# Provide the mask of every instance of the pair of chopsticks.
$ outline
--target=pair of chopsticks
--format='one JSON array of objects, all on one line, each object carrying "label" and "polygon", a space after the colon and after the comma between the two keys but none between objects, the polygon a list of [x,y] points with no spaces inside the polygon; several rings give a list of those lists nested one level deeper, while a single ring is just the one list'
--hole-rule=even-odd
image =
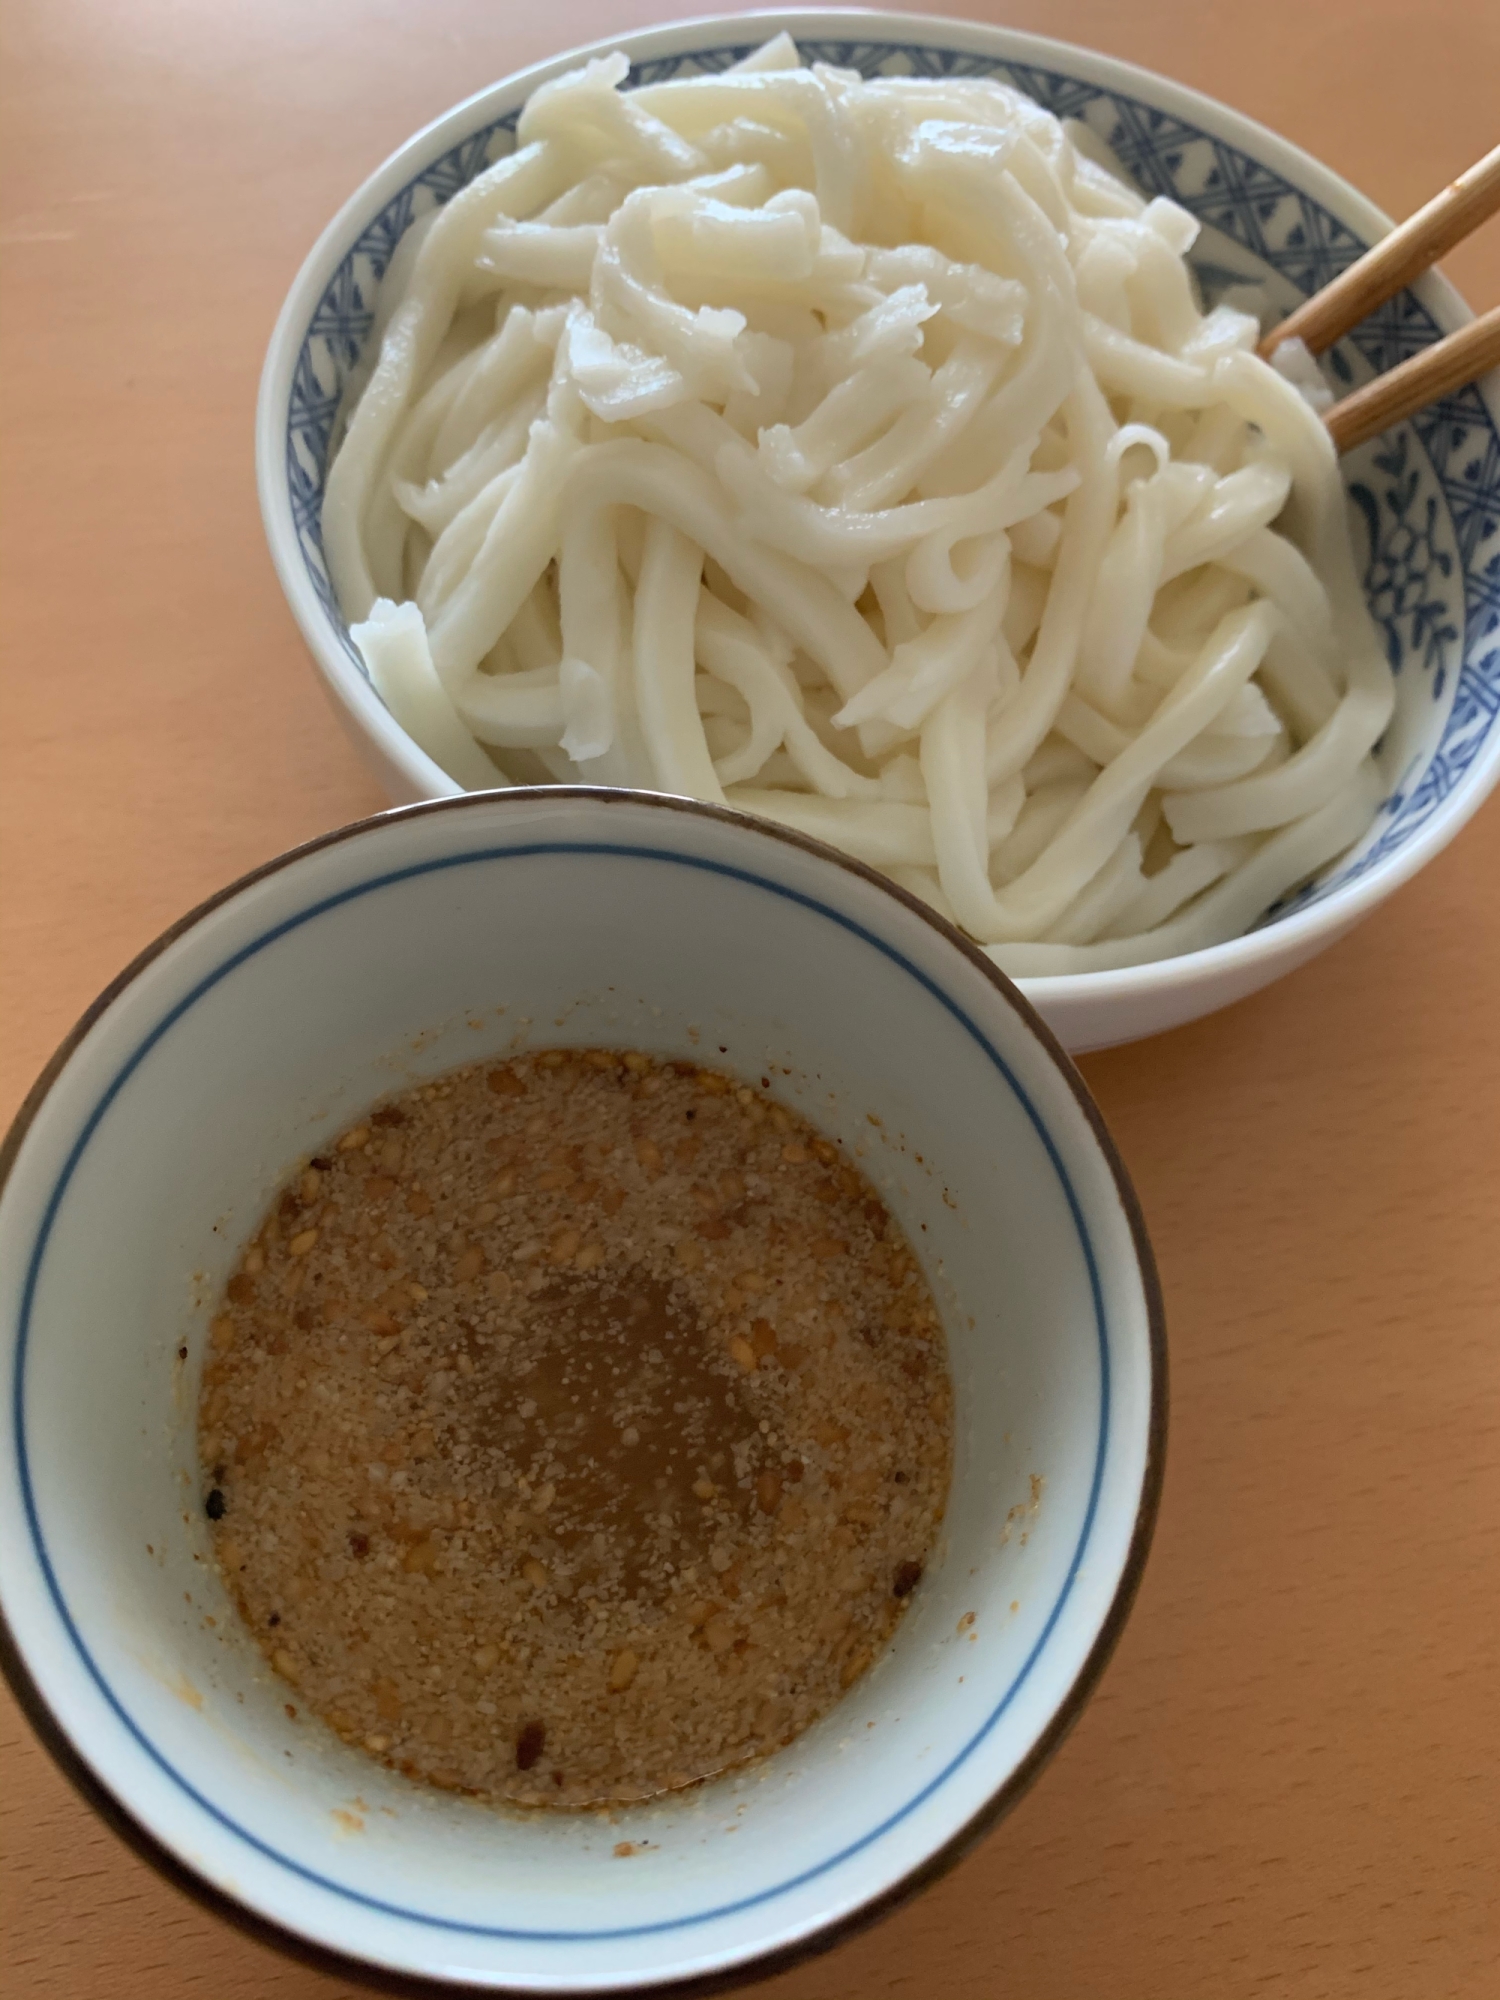
[{"label": "pair of chopsticks", "polygon": [[[1500,149],[1499,145],[1263,338],[1258,351],[1268,361],[1283,341],[1299,337],[1314,356],[1324,352],[1394,294],[1404,288],[1500,208]],[[1468,384],[1500,364],[1500,307],[1496,307],[1335,404],[1324,419],[1338,451],[1347,451],[1386,430],[1437,399]]]}]

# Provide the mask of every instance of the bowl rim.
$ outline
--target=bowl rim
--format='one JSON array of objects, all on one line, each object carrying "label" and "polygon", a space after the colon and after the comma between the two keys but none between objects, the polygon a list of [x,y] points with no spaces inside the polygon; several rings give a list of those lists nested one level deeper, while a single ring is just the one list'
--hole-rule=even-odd
[{"label": "bowl rim", "polygon": [[[635,63],[655,55],[692,51],[695,39],[710,34],[749,44],[783,31],[797,37],[844,31],[861,40],[955,48],[1052,66],[1104,87],[1124,88],[1143,101],[1226,138],[1314,197],[1367,244],[1393,227],[1389,217],[1334,171],[1274,131],[1206,94],[1125,60],[1053,38],[980,21],[859,8],[758,10],[743,14],[709,14],[596,39],[501,77],[434,118],[392,152],[349,196],[303,260],[276,320],[261,377],[255,422],[257,478],[263,526],[281,587],[329,693],[393,769],[429,796],[453,795],[455,783],[398,725],[328,629],[325,612],[307,577],[287,490],[285,413],[298,354],[329,276],[361,232],[400,186],[476,127],[476,112],[521,102],[539,84],[590,57],[622,47]],[[1411,878],[1458,834],[1500,780],[1499,728],[1450,791],[1411,835],[1360,875],[1312,904],[1213,947],[1123,968],[1021,978],[1020,986],[1044,1005],[1130,1003],[1167,989],[1213,985],[1243,970],[1294,955],[1299,961],[1344,931]],[[1432,270],[1412,287],[1445,332],[1458,329],[1474,314],[1447,278]],[[1500,377],[1477,385],[1500,430]]]},{"label": "bowl rim", "polygon": [[[1139,1198],[1099,1107],[1072,1059],[1023,993],[974,943],[923,902],[867,865],[803,834],[730,809],[669,794],[590,786],[537,786],[464,793],[383,810],[308,840],[255,867],[200,902],[155,938],[107,985],[61,1041],[23,1101],[0,1145],[0,1203],[4,1200],[24,1141],[84,1040],[124,994],[144,978],[171,948],[241,894],[322,852],[378,834],[385,827],[463,811],[591,801],[607,808],[644,806],[716,823],[786,846],[869,884],[905,908],[977,970],[1030,1034],[1068,1087],[1120,1202],[1141,1287],[1146,1323],[1147,1405],[1144,1458],[1129,1539],[1096,1636],[1025,1754],[960,1827],[891,1882],[844,1914],[787,1944],[741,1954],[717,1969],[644,1987],[601,1986],[596,1980],[547,1988],[559,1994],[662,1990],[684,1995],[713,1992],[792,1967],[878,1921],[956,1864],[1028,1791],[1085,1709],[1114,1651],[1137,1595],[1160,1511],[1168,1418],[1168,1357],[1161,1285]],[[0,1591],[0,1673],[53,1761],[83,1798],[142,1859],[200,1904],[267,1945],[324,1971],[391,1993],[430,1996],[527,1994],[539,1989],[406,1973],[311,1938],[270,1912],[219,1889],[187,1863],[100,1777],[50,1705],[27,1659]]]}]

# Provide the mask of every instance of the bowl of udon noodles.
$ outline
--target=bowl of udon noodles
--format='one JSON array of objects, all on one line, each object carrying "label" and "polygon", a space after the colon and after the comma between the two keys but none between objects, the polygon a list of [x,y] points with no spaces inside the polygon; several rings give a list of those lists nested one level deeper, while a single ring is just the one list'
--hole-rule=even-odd
[{"label": "bowl of udon noodles", "polygon": [[1316,365],[1271,367],[1254,352],[1262,332],[1351,262],[1389,223],[1329,170],[1233,111],[1118,61],[1004,29],[880,13],[832,12],[700,19],[572,52],[487,88],[406,143],[353,197],[313,249],[280,315],[262,380],[257,447],[263,513],[278,574],[338,713],[395,801],[542,781],[686,794],[791,827],[881,870],[981,945],[1074,1051],[1135,1039],[1207,1013],[1264,986],[1331,943],[1450,840],[1500,776],[1500,396],[1471,387],[1339,460],[1319,409],[1471,316],[1435,274],[1384,306]]}]

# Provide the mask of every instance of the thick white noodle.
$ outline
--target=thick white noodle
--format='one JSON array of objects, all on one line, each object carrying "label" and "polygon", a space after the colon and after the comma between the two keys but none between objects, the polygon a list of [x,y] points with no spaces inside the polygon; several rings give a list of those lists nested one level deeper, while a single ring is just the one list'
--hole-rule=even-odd
[{"label": "thick white noodle", "polygon": [[724,72],[625,91],[626,58],[605,56],[538,89],[519,118],[516,150],[411,228],[394,255],[378,300],[371,363],[327,477],[322,526],[329,574],[376,688],[400,726],[464,787],[567,778],[662,788],[736,806],[812,834],[876,866],[969,931],[1010,971],[1039,978],[1136,964],[1229,939],[1367,830],[1382,789],[1374,754],[1394,710],[1394,683],[1362,602],[1335,455],[1306,391],[1256,359],[1257,324],[1228,305],[1201,312],[1187,261],[1198,224],[1181,206],[1127,188],[1093,137],[990,79],[879,78],[803,65],[785,33]]},{"label": "thick white noodle", "polygon": [[484,789],[508,783],[456,713],[433,669],[425,628],[416,606],[380,599],[372,606],[369,619],[351,628],[351,635],[362,652],[378,694],[402,728],[424,745],[446,771],[468,789]]}]

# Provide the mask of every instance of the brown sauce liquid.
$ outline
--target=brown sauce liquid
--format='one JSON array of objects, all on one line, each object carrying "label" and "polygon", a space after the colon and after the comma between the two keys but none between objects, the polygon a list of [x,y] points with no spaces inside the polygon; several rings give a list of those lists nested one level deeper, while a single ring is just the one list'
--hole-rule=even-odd
[{"label": "brown sauce liquid", "polygon": [[915,1259],[870,1184],[838,1147],[759,1093],[691,1066],[590,1050],[546,1055],[439,1079],[374,1112],[296,1173],[246,1248],[214,1322],[198,1420],[206,1504],[225,1581],[297,1718],[310,1714],[408,1776],[496,1801],[576,1807],[629,1801],[688,1785],[784,1744],[830,1708],[887,1642],[920,1578],[947,1497],[952,1406],[938,1316]]},{"label": "brown sauce liquid", "polygon": [[696,1477],[723,1472],[746,1425],[739,1398],[713,1361],[698,1316],[675,1306],[666,1285],[644,1276],[627,1288],[576,1278],[554,1281],[535,1300],[535,1319],[546,1324],[538,1353],[509,1380],[497,1380],[475,1399],[466,1421],[477,1438],[493,1437],[515,1462],[527,1465],[532,1489],[554,1487],[541,1535],[548,1551],[575,1556],[575,1587],[620,1586],[629,1596],[667,1561],[682,1566],[706,1559],[713,1537],[691,1488]]}]

